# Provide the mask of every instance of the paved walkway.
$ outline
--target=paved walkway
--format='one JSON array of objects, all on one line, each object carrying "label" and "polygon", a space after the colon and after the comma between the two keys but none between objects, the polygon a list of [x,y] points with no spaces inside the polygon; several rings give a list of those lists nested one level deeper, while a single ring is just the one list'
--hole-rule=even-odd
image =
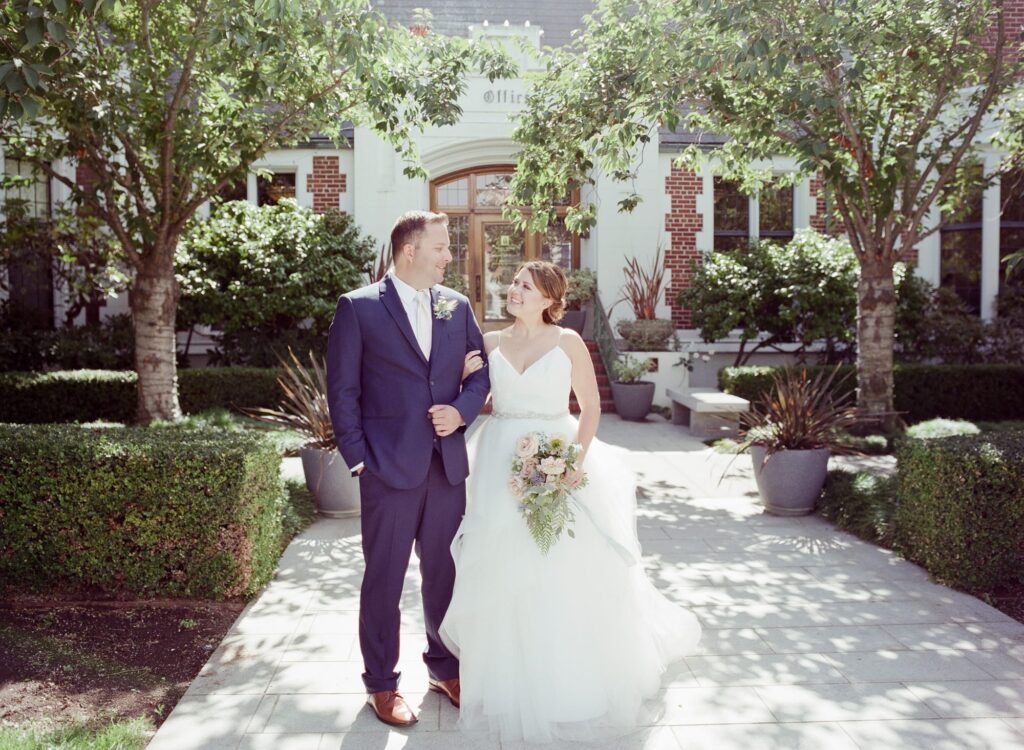
[{"label": "paved walkway", "polygon": [[[648,424],[627,423],[610,416],[602,421],[601,438],[625,449],[641,483],[639,530],[650,575],[669,596],[695,610],[705,629],[700,652],[678,664],[664,680],[661,720],[607,746],[618,749],[739,748],[793,750],[1024,748],[1024,626],[976,599],[929,582],[922,569],[837,530],[816,517],[778,519],[761,513],[746,456],[736,460],[719,483],[730,457],[713,453],[679,429],[653,416]],[[403,607],[403,691],[421,717],[410,731],[393,731],[376,720],[364,701],[356,636],[361,557],[357,520],[320,520],[290,544],[274,582],[243,613],[149,746],[151,750],[358,750],[499,748],[499,742],[454,732],[457,710],[426,689],[427,675],[418,655],[424,645],[415,565],[408,578]]]}]

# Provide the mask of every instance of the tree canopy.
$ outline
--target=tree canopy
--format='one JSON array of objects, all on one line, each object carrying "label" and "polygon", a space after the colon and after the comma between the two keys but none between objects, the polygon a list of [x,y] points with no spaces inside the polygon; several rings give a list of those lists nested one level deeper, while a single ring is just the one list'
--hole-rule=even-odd
[{"label": "tree canopy", "polygon": [[[11,62],[0,61],[0,133],[5,147],[68,188],[74,201],[105,222],[120,244],[124,262],[133,271],[131,303],[136,336],[140,420],[177,418],[174,317],[179,293],[174,275],[175,247],[189,220],[219,189],[242,179],[267,150],[300,143],[317,133],[339,140],[345,122],[367,125],[394,147],[407,163],[406,174],[419,174],[414,133],[423,127],[456,123],[466,75],[479,70],[492,80],[514,72],[508,57],[490,45],[392,26],[363,0],[13,0],[0,9],[0,45]],[[77,166],[79,177],[59,168],[64,162]]]}]

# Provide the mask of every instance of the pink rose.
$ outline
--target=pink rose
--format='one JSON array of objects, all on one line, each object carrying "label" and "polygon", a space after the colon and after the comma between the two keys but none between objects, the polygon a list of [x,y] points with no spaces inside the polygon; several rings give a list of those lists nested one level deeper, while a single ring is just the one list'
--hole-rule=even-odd
[{"label": "pink rose", "polygon": [[518,440],[516,447],[516,455],[521,458],[527,458],[533,456],[538,449],[538,439],[535,433],[529,433]]},{"label": "pink rose", "polygon": [[509,490],[514,496],[519,497],[522,495],[523,489],[523,483],[521,479],[517,477],[513,477],[508,480],[507,486]]}]

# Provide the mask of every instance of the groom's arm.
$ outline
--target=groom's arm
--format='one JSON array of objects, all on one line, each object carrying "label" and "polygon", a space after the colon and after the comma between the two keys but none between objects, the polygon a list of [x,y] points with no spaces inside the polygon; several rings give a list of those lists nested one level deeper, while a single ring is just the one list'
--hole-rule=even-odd
[{"label": "groom's arm", "polygon": [[351,299],[341,296],[329,332],[326,366],[327,382],[327,399],[331,420],[339,450],[349,468],[355,470],[364,462],[366,450],[362,426],[360,405],[362,341],[360,326]]},{"label": "groom's arm", "polygon": [[[484,405],[490,388],[489,369],[486,365],[487,360],[484,356],[485,366],[470,374],[463,383],[461,392],[452,403],[462,416],[464,423],[458,430],[463,431],[476,419]],[[483,336],[470,306],[466,304],[466,352],[474,351],[485,352]]]}]

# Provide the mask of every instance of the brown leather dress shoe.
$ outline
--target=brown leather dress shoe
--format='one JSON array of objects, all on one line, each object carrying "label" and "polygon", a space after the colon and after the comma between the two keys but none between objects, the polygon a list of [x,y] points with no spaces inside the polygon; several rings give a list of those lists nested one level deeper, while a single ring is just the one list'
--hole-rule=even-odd
[{"label": "brown leather dress shoe", "polygon": [[430,690],[440,693],[448,697],[452,704],[456,707],[460,707],[460,681],[458,677],[450,680],[441,681],[429,679],[429,685]]},{"label": "brown leather dress shoe", "polygon": [[367,703],[372,707],[379,720],[389,725],[403,727],[417,723],[418,719],[398,691],[382,691],[368,694]]}]

